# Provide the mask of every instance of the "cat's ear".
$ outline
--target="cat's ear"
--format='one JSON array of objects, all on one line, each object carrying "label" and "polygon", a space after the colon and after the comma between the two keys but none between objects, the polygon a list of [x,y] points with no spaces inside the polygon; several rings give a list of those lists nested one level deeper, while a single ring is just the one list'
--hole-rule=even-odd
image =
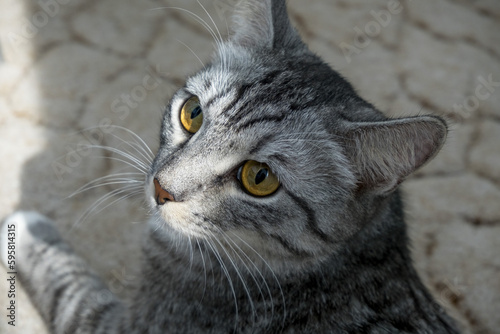
[{"label": "cat's ear", "polygon": [[237,3],[233,16],[233,32],[230,41],[236,44],[255,49],[264,47],[270,49],[284,48],[288,49],[301,48],[305,47],[298,34],[292,26],[288,16],[285,0],[244,0]]},{"label": "cat's ear", "polygon": [[447,127],[445,121],[438,117],[432,116],[415,117],[378,122],[358,123],[352,123],[344,136],[344,144],[346,153],[356,172],[360,186],[364,189],[381,194],[393,191],[407,176],[430,160],[441,148],[447,136]]}]

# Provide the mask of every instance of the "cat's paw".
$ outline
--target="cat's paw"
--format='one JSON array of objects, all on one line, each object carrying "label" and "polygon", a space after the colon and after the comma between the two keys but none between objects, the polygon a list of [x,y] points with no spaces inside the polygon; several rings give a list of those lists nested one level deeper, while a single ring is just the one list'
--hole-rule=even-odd
[{"label": "cat's paw", "polygon": [[22,249],[28,245],[33,243],[37,240],[47,243],[53,243],[60,240],[60,236],[51,220],[44,216],[36,212],[26,211],[20,211],[14,213],[6,218],[1,227],[0,234],[0,242],[1,262],[11,271],[15,271],[20,258],[23,252]]}]

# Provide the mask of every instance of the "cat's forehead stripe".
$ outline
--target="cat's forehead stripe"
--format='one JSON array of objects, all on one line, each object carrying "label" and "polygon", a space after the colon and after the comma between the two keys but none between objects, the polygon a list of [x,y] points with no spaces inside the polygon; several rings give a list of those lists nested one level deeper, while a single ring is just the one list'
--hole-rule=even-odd
[{"label": "cat's forehead stripe", "polygon": [[[194,91],[199,91],[200,87],[204,89],[198,93],[203,97],[204,95],[203,107],[208,110],[218,102],[224,103],[220,111],[214,111],[221,115],[231,115],[239,118],[231,120],[233,123],[241,118],[240,111],[247,109],[242,107],[235,110],[236,105],[247,96],[248,91],[255,87],[260,88],[267,85],[272,85],[278,77],[286,71],[281,69],[277,70],[270,70],[263,74],[253,73],[253,78],[246,78],[249,82],[242,82],[238,75],[233,75],[223,71],[212,68],[203,75],[204,80],[202,85],[197,84],[195,79],[190,82],[188,89],[192,87]],[[245,103],[245,107],[252,103],[258,102],[251,99]]]},{"label": "cat's forehead stripe", "polygon": [[221,115],[225,115],[229,114],[233,115],[235,114],[235,110],[234,109],[236,105],[242,98],[245,94],[253,85],[251,84],[243,84],[237,89],[233,99],[231,101],[220,113]]},{"label": "cat's forehead stripe", "polygon": [[269,124],[272,123],[279,123],[283,121],[286,116],[283,112],[282,114],[274,116],[268,116],[255,118],[248,120],[243,123],[238,125],[235,130],[236,131],[242,131],[249,128],[261,123]]},{"label": "cat's forehead stripe", "polygon": [[228,94],[228,91],[224,91],[212,97],[207,101],[203,103],[203,107],[206,108],[210,108],[214,103],[215,102],[221,99]]}]

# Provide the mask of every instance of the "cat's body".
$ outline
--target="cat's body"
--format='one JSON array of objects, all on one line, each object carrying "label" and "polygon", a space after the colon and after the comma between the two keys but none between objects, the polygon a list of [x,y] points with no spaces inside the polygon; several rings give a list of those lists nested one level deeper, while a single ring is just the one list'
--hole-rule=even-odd
[{"label": "cat's body", "polygon": [[411,263],[402,209],[397,186],[405,177],[432,157],[440,148],[447,134],[443,120],[427,116],[390,121],[358,96],[349,84],[308,50],[288,22],[284,1],[245,1],[236,17],[238,27],[229,42],[219,45],[219,54],[210,65],[189,79],[186,84],[173,98],[163,119],[159,151],[145,180],[145,191],[153,213],[144,247],[142,276],[135,299],[127,306],[114,298],[102,298],[105,287],[60,238],[48,219],[34,214],[16,213],[5,222],[4,230],[14,223],[21,232],[17,267],[20,277],[50,328],[58,333],[456,333],[453,322],[434,301],[420,281]]}]

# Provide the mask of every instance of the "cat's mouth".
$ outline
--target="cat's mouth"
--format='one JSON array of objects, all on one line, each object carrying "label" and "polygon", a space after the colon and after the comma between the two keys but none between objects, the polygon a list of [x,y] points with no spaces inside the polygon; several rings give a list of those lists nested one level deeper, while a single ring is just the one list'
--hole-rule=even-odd
[{"label": "cat's mouth", "polygon": [[151,206],[154,210],[157,218],[159,218],[155,221],[164,227],[167,226],[181,234],[199,238],[206,238],[208,232],[201,226],[204,224],[198,224],[192,221],[197,219],[191,215],[191,203],[176,200],[174,196],[162,187],[161,181],[152,176],[147,181],[147,188],[148,200]]}]

